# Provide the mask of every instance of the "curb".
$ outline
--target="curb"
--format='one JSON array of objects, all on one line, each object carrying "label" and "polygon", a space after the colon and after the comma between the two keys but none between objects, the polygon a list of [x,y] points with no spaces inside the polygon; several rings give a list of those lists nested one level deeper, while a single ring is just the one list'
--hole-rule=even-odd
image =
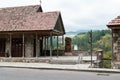
[{"label": "curb", "polygon": [[120,70],[114,70],[110,69],[112,70],[106,69],[98,69],[94,68],[82,69],[75,69],[61,68],[50,68],[36,67],[28,67],[14,66],[0,66],[0,67],[11,68],[20,68],[33,69],[37,69],[50,70],[58,70],[71,71],[76,71],[89,72],[94,72],[107,73],[120,73]]}]

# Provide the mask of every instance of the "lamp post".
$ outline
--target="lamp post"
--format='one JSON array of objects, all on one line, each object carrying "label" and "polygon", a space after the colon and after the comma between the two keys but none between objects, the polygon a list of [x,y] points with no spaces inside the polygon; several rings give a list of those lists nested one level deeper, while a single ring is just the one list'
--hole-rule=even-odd
[{"label": "lamp post", "polygon": [[89,40],[90,41],[88,41],[90,45],[90,49],[91,61],[91,68],[92,66],[92,61],[93,63],[92,56],[92,50],[93,52],[92,46],[93,48],[92,41],[92,29],[89,33],[88,31],[89,38],[88,36]]}]

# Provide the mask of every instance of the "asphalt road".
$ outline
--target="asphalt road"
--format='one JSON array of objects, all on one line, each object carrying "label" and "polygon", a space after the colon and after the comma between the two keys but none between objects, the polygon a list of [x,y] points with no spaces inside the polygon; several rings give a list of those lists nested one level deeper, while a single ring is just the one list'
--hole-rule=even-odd
[{"label": "asphalt road", "polygon": [[107,73],[103,73],[87,72],[83,72],[77,71],[79,72],[75,71],[68,71],[52,70],[47,70],[31,69],[15,68],[0,68],[0,80],[120,80],[120,74]]}]

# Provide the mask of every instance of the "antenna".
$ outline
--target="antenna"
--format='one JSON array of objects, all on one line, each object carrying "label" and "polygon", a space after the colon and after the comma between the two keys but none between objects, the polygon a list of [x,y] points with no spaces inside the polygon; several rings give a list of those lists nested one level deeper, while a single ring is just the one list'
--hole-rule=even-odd
[{"label": "antenna", "polygon": [[40,6],[42,2],[41,0],[40,0]]}]

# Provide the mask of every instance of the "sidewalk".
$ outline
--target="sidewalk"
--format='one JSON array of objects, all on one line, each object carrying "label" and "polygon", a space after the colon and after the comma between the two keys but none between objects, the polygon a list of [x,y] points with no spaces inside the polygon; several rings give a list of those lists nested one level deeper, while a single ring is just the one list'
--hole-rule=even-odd
[{"label": "sidewalk", "polygon": [[106,69],[102,68],[104,69],[100,68],[102,69],[98,68],[88,68],[89,66],[89,64],[83,64],[69,65],[54,64],[42,63],[27,63],[13,62],[0,62],[0,67],[5,67],[20,68],[24,68],[39,69],[45,69],[60,70],[64,70],[77,71],[81,71],[96,72],[103,72],[116,73],[120,73],[120,69]]}]

